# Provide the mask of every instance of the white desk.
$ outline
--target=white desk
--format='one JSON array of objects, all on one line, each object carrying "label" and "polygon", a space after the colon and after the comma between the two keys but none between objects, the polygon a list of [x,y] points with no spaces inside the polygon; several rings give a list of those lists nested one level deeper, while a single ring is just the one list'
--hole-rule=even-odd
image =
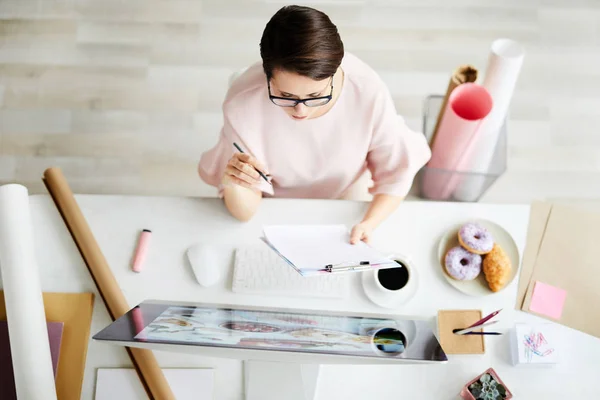
[{"label": "white desk", "polygon": [[[77,196],[78,202],[131,307],[148,298],[267,306],[275,302],[282,307],[399,314],[435,317],[438,309],[477,308],[486,313],[503,308],[497,328],[505,331],[516,321],[537,319],[527,314],[514,311],[517,281],[501,292],[484,298],[473,298],[456,291],[442,277],[436,253],[438,239],[448,227],[472,217],[493,220],[511,233],[522,254],[525,242],[529,208],[525,205],[507,205],[407,202],[377,230],[373,242],[379,249],[410,255],[419,271],[420,285],[414,300],[397,310],[384,310],[372,304],[363,293],[357,273],[350,300],[285,299],[268,296],[237,295],[230,291],[231,271],[225,280],[214,287],[206,289],[198,285],[184,257],[185,249],[199,241],[211,241],[215,243],[244,243],[256,241],[264,223],[345,223],[350,226],[361,218],[368,204],[339,201],[267,199],[252,222],[243,224],[231,219],[219,199],[155,198],[111,196]],[[597,398],[596,375],[600,369],[600,340],[561,326],[566,339],[561,345],[562,363],[551,369],[521,369],[510,366],[508,336],[486,338],[486,355],[449,356],[449,363],[444,365],[356,366],[327,366],[323,368],[319,395],[321,399],[455,399],[463,384],[489,367],[493,367],[519,399],[562,399],[570,388],[578,388],[580,397]],[[32,196],[31,203],[43,291],[97,291],[77,250],[50,198],[46,196]],[[166,367],[211,366],[216,368],[216,400],[242,399],[242,363],[236,360],[211,359],[183,354],[155,352],[160,364]],[[93,399],[96,367],[131,366],[124,349],[90,341],[82,399]],[[130,262],[139,230],[144,228],[153,229],[151,247],[143,273],[137,274],[130,270]],[[97,294],[92,327],[92,335],[111,322],[101,299]]]}]

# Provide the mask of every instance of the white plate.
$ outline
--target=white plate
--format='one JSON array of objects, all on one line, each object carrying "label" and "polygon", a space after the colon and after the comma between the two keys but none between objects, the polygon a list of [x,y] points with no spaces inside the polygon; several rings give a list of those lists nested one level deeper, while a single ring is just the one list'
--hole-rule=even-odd
[{"label": "white plate", "polygon": [[[444,265],[444,259],[447,251],[454,247],[459,245],[458,236],[458,231],[463,224],[459,224],[451,228],[444,234],[439,243],[438,250],[438,259],[444,276],[450,284],[463,293],[474,296],[483,296],[495,293],[489,288],[483,272],[483,267],[479,276],[473,280],[469,281],[462,281],[454,279],[448,274]],[[473,219],[465,222],[477,222],[489,230],[495,242],[501,246],[511,261],[511,273],[506,285],[500,290],[502,291],[511,284],[518,272],[519,266],[519,252],[516,244],[509,233],[502,227],[490,221],[477,219]]]}]

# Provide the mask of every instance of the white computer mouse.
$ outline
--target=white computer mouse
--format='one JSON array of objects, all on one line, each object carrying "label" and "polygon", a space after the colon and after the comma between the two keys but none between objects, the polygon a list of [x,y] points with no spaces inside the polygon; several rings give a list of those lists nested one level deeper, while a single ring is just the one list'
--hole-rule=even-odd
[{"label": "white computer mouse", "polygon": [[198,243],[188,248],[186,252],[187,257],[197,280],[199,284],[205,287],[209,287],[217,283],[226,272],[232,258],[232,249],[225,246],[221,246],[208,243]]}]

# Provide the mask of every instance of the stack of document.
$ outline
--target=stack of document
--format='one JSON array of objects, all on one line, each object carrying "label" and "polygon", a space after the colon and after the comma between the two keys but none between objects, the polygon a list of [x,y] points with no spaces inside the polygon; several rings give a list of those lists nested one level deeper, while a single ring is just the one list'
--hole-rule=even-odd
[{"label": "stack of document", "polygon": [[355,244],[350,244],[350,233],[345,225],[274,225],[264,227],[264,236],[262,240],[268,245],[300,274],[304,276],[327,274],[339,272],[361,271],[382,268],[389,268],[398,266],[395,262],[363,242]]},{"label": "stack of document", "polygon": [[600,270],[598,266],[598,244],[600,240],[600,214],[594,206],[581,206],[542,201],[532,202],[527,234],[527,241],[522,260],[516,304],[517,309],[585,333],[600,339],[600,318],[591,316],[588,310],[595,305],[600,304]]}]

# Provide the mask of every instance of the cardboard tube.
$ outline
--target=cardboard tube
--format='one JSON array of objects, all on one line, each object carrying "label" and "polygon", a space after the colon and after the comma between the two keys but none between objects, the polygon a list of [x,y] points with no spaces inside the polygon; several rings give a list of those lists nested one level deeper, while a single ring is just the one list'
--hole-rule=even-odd
[{"label": "cardboard tube", "polygon": [[[49,168],[44,172],[43,181],[74,240],[106,306],[110,315],[113,320],[118,319],[129,311],[129,306],[98,244],[95,239],[91,230],[85,219],[62,172],[59,168]],[[137,372],[141,382],[151,400],[176,400],[168,383],[151,350],[125,347]]]},{"label": "cardboard tube", "polygon": [[473,65],[462,65],[455,70],[451,76],[444,99],[439,112],[435,127],[430,140],[430,144],[432,147],[437,134],[445,111],[446,110],[449,98],[453,90],[458,86],[464,83],[472,83],[476,81],[478,76],[478,71]]}]

